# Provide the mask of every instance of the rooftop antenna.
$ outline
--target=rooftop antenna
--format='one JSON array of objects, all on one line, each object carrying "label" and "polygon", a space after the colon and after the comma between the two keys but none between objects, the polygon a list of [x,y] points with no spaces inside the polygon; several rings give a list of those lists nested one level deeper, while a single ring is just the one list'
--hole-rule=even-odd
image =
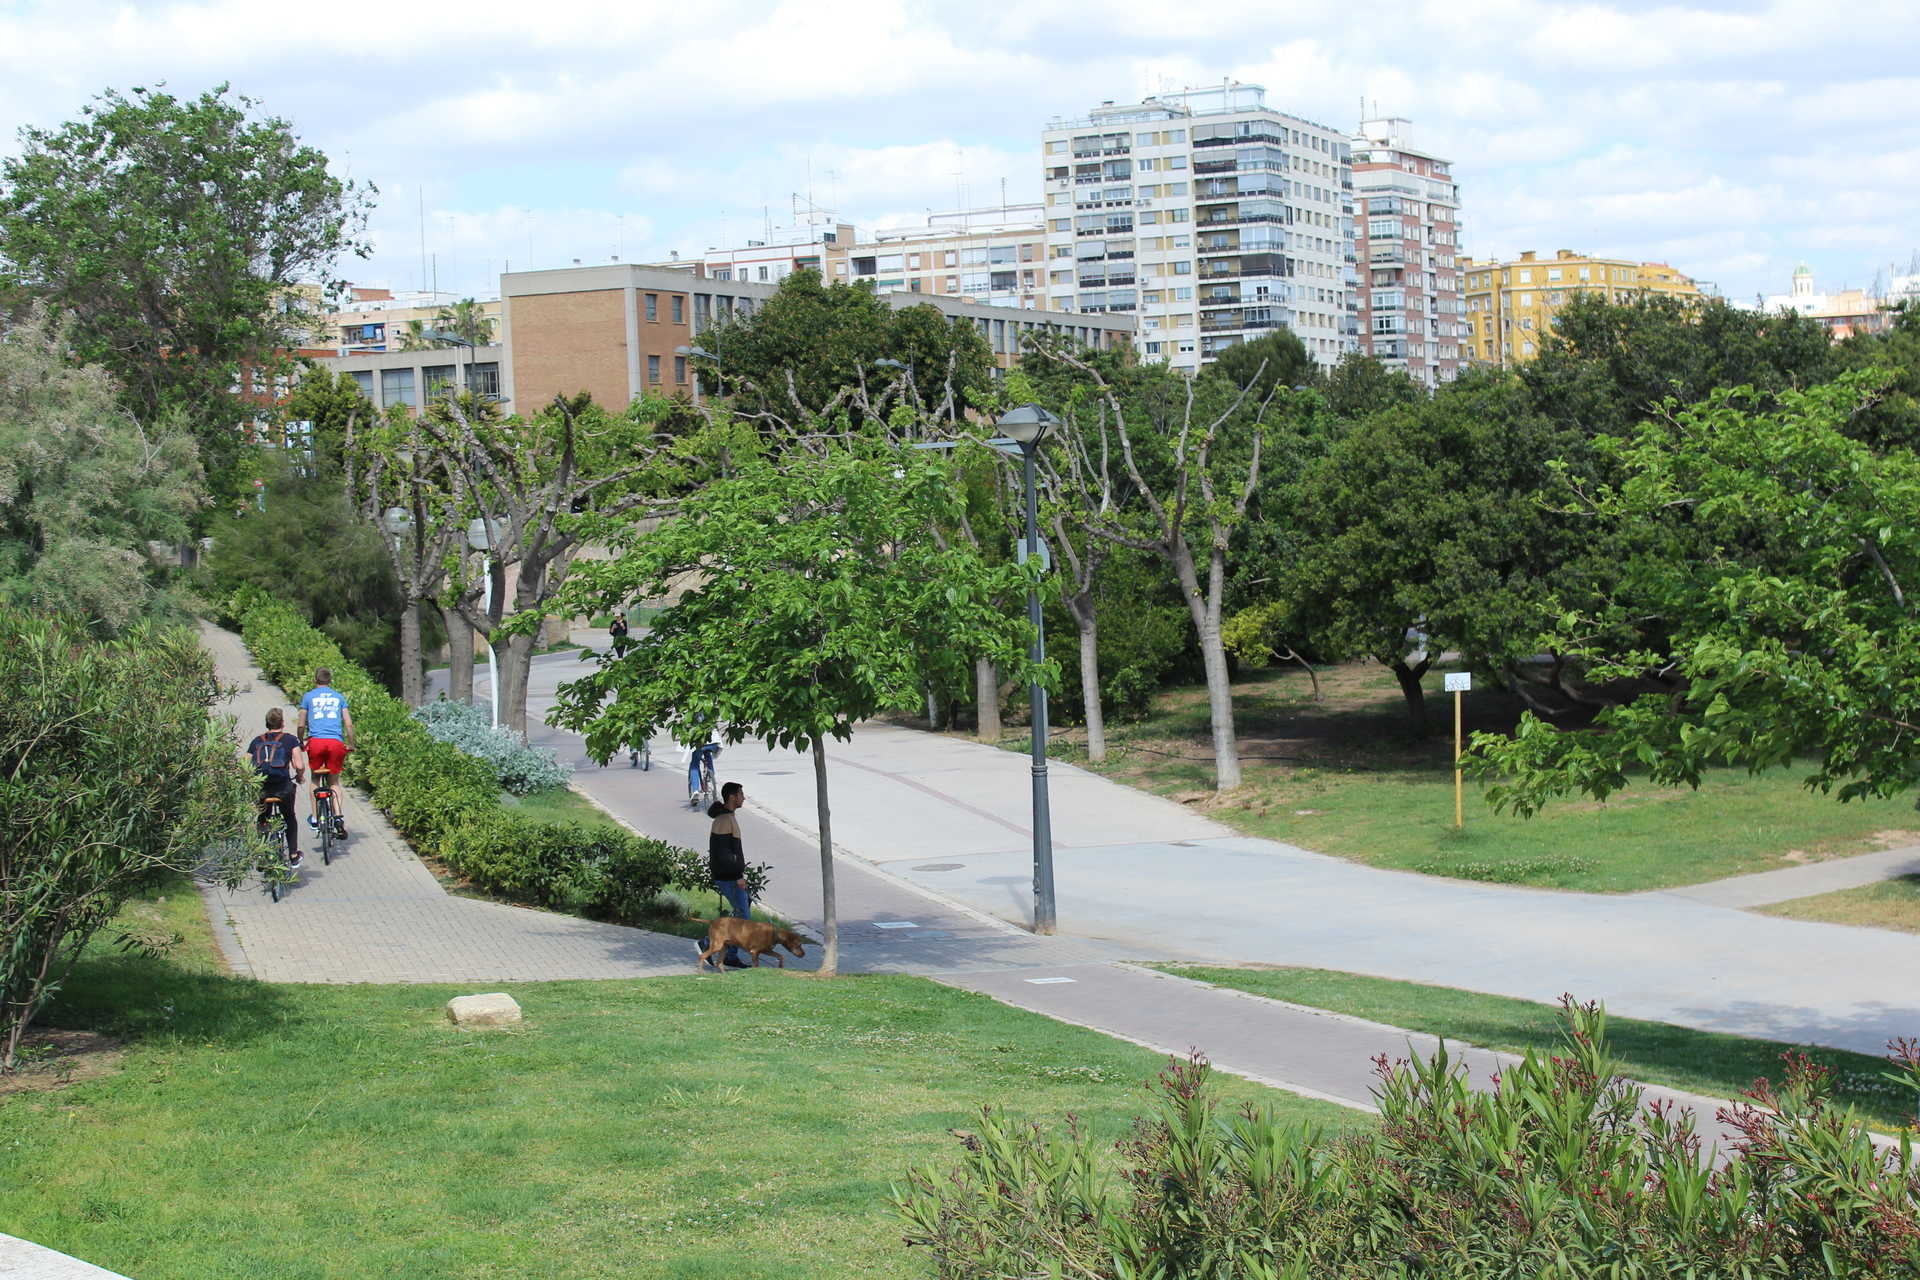
[{"label": "rooftop antenna", "polygon": [[424,207],[424,186],[417,187],[418,201],[418,218],[421,262],[420,289],[426,289],[428,280],[428,252],[426,246]]}]

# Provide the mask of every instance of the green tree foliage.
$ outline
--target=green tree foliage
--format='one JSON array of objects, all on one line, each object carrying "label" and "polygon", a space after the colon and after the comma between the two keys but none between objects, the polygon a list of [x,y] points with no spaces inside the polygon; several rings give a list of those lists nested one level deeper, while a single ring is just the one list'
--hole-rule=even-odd
[{"label": "green tree foliage", "polygon": [[[940,420],[954,421],[989,395],[993,357],[985,339],[970,321],[949,320],[929,304],[896,311],[867,284],[823,283],[817,271],[794,271],[753,315],[710,328],[700,342],[718,361],[704,364],[702,374],[732,398],[736,410],[769,430],[781,430],[843,410],[859,418],[885,418],[891,404],[907,403]],[[881,359],[900,361],[904,371],[875,365]]]},{"label": "green tree foliage", "polygon": [[217,516],[210,529],[213,545],[202,562],[213,595],[223,599],[247,585],[291,601],[308,621],[326,633],[347,656],[374,673],[390,690],[401,687],[397,627],[404,601],[379,529],[363,518],[347,494],[339,472],[328,468],[302,470],[283,455],[273,454],[265,461],[264,511],[250,504]]},{"label": "green tree foliage", "polygon": [[[915,1168],[892,1200],[938,1280],[1023,1276],[1076,1277],[1080,1280],[1654,1280],[1824,1280],[1836,1276],[1883,1280],[1920,1274],[1920,1164],[1909,1147],[1880,1150],[1857,1114],[1834,1106],[1830,1073],[1789,1052],[1780,1083],[1761,1082],[1721,1113],[1739,1136],[1720,1164],[1704,1151],[1691,1113],[1647,1102],[1606,1051],[1604,1009],[1567,1004],[1564,1046],[1553,1056],[1530,1051],[1489,1089],[1445,1050],[1411,1062],[1378,1062],[1379,1124],[1342,1138],[1282,1123],[1269,1111],[1224,1109],[1203,1058],[1175,1062],[1156,1081],[1157,1105],[1119,1145],[1120,1176],[1110,1177],[1091,1137],[1070,1121],[1062,1138],[989,1106],[960,1138],[965,1150],[953,1169]],[[1920,1099],[1920,1048],[1903,1042],[1886,1078]]]},{"label": "green tree foliage", "polygon": [[342,453],[351,425],[369,423],[378,413],[351,375],[343,372],[336,375],[316,365],[307,370],[296,385],[282,412],[286,422],[306,422],[311,424],[312,444],[319,465],[338,470],[342,464]]},{"label": "green tree foliage", "polygon": [[[128,896],[166,874],[207,873],[236,885],[253,859],[247,840],[257,786],[242,765],[228,727],[208,713],[217,693],[210,660],[185,629],[157,630],[139,623],[111,642],[93,640],[84,623],[60,618],[31,618],[14,608],[0,606],[0,835],[0,1053],[0,1071],[13,1069],[22,1033],[89,941],[113,920]],[[163,940],[130,938],[135,945]]]},{"label": "green tree foliage", "polygon": [[1889,379],[1880,396],[1847,423],[1846,431],[1879,450],[1893,448],[1920,449],[1920,305],[1906,303],[1896,310],[1890,330],[1880,335],[1858,335],[1839,344],[1835,350],[1836,362],[1842,370],[1869,369],[1882,371]]},{"label": "green tree foliage", "polygon": [[[1571,735],[1526,717],[1513,738],[1475,735],[1483,772],[1512,776],[1489,793],[1495,803],[1529,814],[1555,796],[1577,792],[1602,798],[1626,784],[1628,770],[1645,769],[1657,783],[1696,785],[1707,768],[1729,763],[1759,769],[1813,760],[1809,785],[1844,798],[1899,795],[1920,781],[1920,619],[1920,533],[1908,515],[1920,507],[1920,459],[1904,448],[1878,454],[1845,433],[1845,425],[1884,391],[1886,375],[1864,371],[1807,391],[1768,396],[1743,388],[1719,391],[1695,407],[1672,406],[1611,447],[1625,478],[1618,488],[1571,492],[1603,535],[1623,527],[1637,530],[1634,554],[1598,607],[1566,613],[1549,642],[1584,666],[1588,681],[1614,684],[1623,702],[1602,712],[1594,729]],[[1612,642],[1624,617],[1659,644],[1623,649]]]},{"label": "green tree foliage", "polygon": [[1532,409],[1524,386],[1504,375],[1468,375],[1431,398],[1389,408],[1352,425],[1305,471],[1286,496],[1286,531],[1293,553],[1276,569],[1284,608],[1270,613],[1274,639],[1296,634],[1326,657],[1368,656],[1390,668],[1400,682],[1414,731],[1427,728],[1420,680],[1440,649],[1460,648],[1477,667],[1511,676],[1518,660],[1531,655],[1552,594],[1548,580],[1566,545],[1537,499],[1565,436]]},{"label": "green tree foliage", "polygon": [[1237,388],[1247,390],[1255,402],[1265,401],[1276,388],[1308,387],[1320,379],[1320,375],[1302,340],[1289,330],[1279,329],[1259,338],[1229,346],[1206,368],[1206,372],[1225,379]]},{"label": "green tree foliage", "polygon": [[193,441],[169,419],[144,427],[119,404],[112,380],[101,367],[80,363],[65,334],[55,330],[43,313],[34,312],[0,338],[0,599],[35,610],[68,612],[109,633],[145,614],[165,614],[175,607],[149,554],[148,541],[178,545],[187,538],[190,521],[202,502],[202,476]]},{"label": "green tree foliage", "polygon": [[1587,293],[1577,293],[1555,316],[1553,333],[1542,337],[1540,355],[1519,371],[1540,410],[1556,421],[1594,435],[1623,435],[1671,396],[1686,404],[1699,401],[1718,388],[1746,385],[1766,394],[1811,385],[1831,377],[1836,366],[1827,331],[1820,323],[1788,312],[1761,313],[1734,308],[1721,299],[1695,299],[1658,295],[1614,304]]},{"label": "green tree foliage", "polygon": [[1349,352],[1319,383],[1329,411],[1336,419],[1355,420],[1395,406],[1415,403],[1427,393],[1403,371],[1391,369],[1372,356]]},{"label": "green tree foliage", "polygon": [[776,460],[755,458],[689,496],[674,518],[652,533],[629,524],[614,536],[617,558],[578,565],[568,600],[572,612],[606,613],[631,599],[662,598],[678,583],[687,589],[624,654],[605,653],[593,673],[562,686],[553,721],[586,734],[590,754],[603,761],[620,748],[668,729],[681,739],[763,740],[770,747],[809,750],[814,766],[826,915],[824,973],[835,970],[838,947],[825,741],[849,739],[856,723],[884,711],[919,707],[924,694],[923,656],[935,645],[965,658],[980,652],[1017,665],[1026,639],[1025,621],[996,602],[1024,582],[1021,569],[987,564],[967,546],[937,544],[926,531],[958,520],[958,504],[944,464],[926,452],[862,445]]},{"label": "green tree foliage", "polygon": [[308,327],[291,286],[301,281],[331,284],[329,273],[339,254],[366,252],[360,239],[371,189],[332,176],[323,153],[301,144],[286,120],[259,113],[257,102],[220,86],[190,100],[146,88],[102,93],[77,119],[56,129],[23,129],[19,154],[0,162],[0,288],[44,301],[75,317],[74,345],[81,359],[102,364],[116,377],[126,404],[143,424],[176,412],[192,426],[216,494],[232,497],[246,481],[239,464],[250,410],[232,391],[247,368],[269,375],[283,370],[294,333]]}]

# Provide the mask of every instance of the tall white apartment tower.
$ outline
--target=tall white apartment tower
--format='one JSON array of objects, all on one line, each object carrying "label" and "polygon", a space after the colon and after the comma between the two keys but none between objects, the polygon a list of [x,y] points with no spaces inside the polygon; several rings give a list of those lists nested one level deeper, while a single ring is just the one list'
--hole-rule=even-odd
[{"label": "tall white apartment tower", "polygon": [[1459,196],[1448,161],[1413,147],[1409,122],[1398,118],[1364,121],[1353,141],[1353,183],[1361,206],[1358,219],[1359,267],[1365,274],[1358,300],[1362,349],[1429,388],[1456,378],[1464,363],[1464,307],[1456,261],[1459,231]]},{"label": "tall white apartment tower", "polygon": [[1051,121],[1042,132],[1049,306],[1058,310],[1138,312],[1141,354],[1190,371],[1232,345],[1287,327],[1301,338],[1315,361],[1330,365],[1358,347],[1356,255],[1350,137],[1338,130],[1270,109],[1261,86],[1232,83],[1219,88],[1162,94],[1129,105],[1101,104],[1084,119]]}]

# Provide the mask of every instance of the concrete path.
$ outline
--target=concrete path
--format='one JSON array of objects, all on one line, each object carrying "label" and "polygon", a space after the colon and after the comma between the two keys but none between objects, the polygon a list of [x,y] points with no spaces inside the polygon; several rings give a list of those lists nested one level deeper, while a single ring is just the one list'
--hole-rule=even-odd
[{"label": "concrete path", "polygon": [[125,1280],[117,1274],[28,1241],[0,1232],[0,1277],[4,1280]]},{"label": "concrete path", "polygon": [[[448,982],[640,977],[693,970],[692,944],[686,939],[449,895],[363,794],[349,790],[346,815],[351,838],[330,866],[323,866],[311,831],[301,835],[306,858],[299,879],[275,904],[257,881],[230,893],[213,886],[203,890],[222,950],[234,971],[276,982]],[[214,656],[222,681],[243,686],[226,709],[238,722],[238,740],[242,745],[260,731],[266,709],[287,701],[255,668],[236,635],[202,623],[201,642]],[[303,815],[309,796],[301,789]]]},{"label": "concrete path", "polygon": [[[1276,842],[1238,836],[1182,807],[1067,765],[1052,768],[1056,874],[1062,934],[1132,955],[1324,967],[1546,1001],[1565,993],[1604,1000],[1619,1015],[1792,1042],[1809,1042],[1879,1054],[1892,1036],[1920,1034],[1920,936],[1759,916],[1677,894],[1592,895],[1482,884],[1376,869]],[[979,915],[1024,923],[1032,910],[1027,768],[1025,757],[956,739],[874,723],[829,748],[835,844],[891,876]],[[747,784],[751,813],[779,820],[804,844],[814,837],[812,775],[805,756],[745,744],[725,750],[720,773]],[[685,795],[671,744],[659,743],[654,756],[669,773],[657,781],[580,778],[595,795]],[[558,654],[537,660],[530,690],[530,714],[543,717],[559,683],[588,669],[576,654]],[[705,829],[691,814],[675,828],[648,824],[673,820],[635,799],[634,820],[644,829],[692,844]],[[534,737],[579,761],[579,739],[540,727]],[[774,893],[803,892],[800,876],[781,875]]]},{"label": "concrete path", "polygon": [[1749,908],[1874,884],[1901,876],[1920,875],[1920,846],[1905,847],[1841,858],[1767,872],[1731,877],[1702,884],[1657,891],[1646,896],[1668,896],[1725,907]]}]

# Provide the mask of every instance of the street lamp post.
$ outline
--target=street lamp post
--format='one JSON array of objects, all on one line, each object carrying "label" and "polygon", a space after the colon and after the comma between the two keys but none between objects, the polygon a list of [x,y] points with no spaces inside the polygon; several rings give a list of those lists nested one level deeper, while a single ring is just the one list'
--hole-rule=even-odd
[{"label": "street lamp post", "polygon": [[[1034,918],[1034,932],[1046,935],[1055,933],[1056,919],[1047,762],[1047,696],[1038,669],[1045,659],[1044,629],[1038,584],[1029,586],[1028,609],[1033,634],[1029,653],[1036,672],[1030,686]],[[1023,459],[1026,557],[1035,560],[1040,554],[1037,508],[1036,459],[1043,436],[1059,420],[1037,405],[1021,405],[1007,412],[995,424],[1002,434],[1019,445]]]},{"label": "street lamp post", "polygon": [[[490,616],[492,594],[491,571],[491,550],[494,540],[490,522],[483,518],[476,518],[469,523],[466,534],[468,544],[472,549],[483,553],[483,579],[485,586],[482,605],[482,614]],[[498,700],[497,660],[489,633],[481,632],[481,638],[488,651],[489,688],[492,726],[498,728]]]}]

